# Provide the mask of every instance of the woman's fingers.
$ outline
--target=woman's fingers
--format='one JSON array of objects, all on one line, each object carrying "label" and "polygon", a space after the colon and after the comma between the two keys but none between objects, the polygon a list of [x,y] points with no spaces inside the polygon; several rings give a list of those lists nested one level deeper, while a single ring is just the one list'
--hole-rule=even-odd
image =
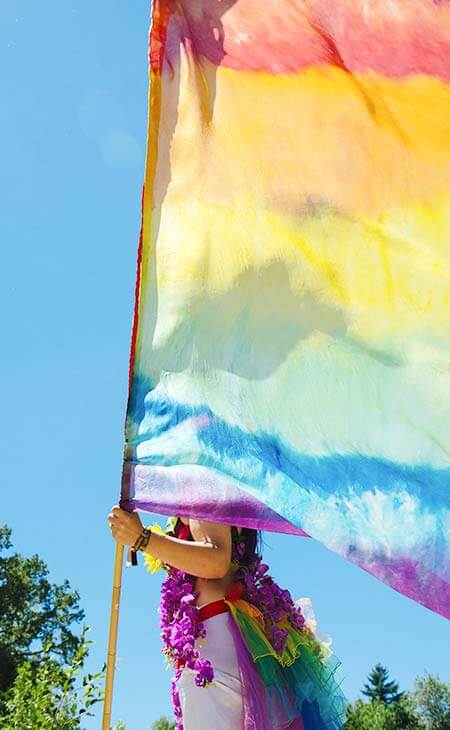
[{"label": "woman's fingers", "polygon": [[112,537],[118,542],[125,544],[124,538],[125,534],[124,526],[116,520],[110,522],[110,526]]},{"label": "woman's fingers", "polygon": [[119,507],[118,506],[114,506],[108,516],[108,520],[111,522],[122,523],[126,517],[128,513],[127,513]]},{"label": "woman's fingers", "polygon": [[139,517],[136,513],[131,513],[122,509],[117,505],[115,505],[108,516],[109,525],[113,536],[115,540],[123,544],[134,544],[134,543],[142,530],[142,524]]},{"label": "woman's fingers", "polygon": [[112,536],[116,541],[119,541],[122,532],[121,515],[122,510],[116,504],[111,510],[111,511],[108,515],[108,521]]}]

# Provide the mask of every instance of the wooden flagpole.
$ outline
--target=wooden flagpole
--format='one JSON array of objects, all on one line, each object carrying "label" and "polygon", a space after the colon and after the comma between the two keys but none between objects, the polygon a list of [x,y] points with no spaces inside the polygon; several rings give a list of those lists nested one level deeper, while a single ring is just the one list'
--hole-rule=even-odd
[{"label": "wooden flagpole", "polygon": [[113,579],[110,621],[108,647],[105,689],[105,693],[103,709],[102,730],[110,730],[111,726],[111,715],[114,675],[115,671],[117,640],[121,585],[124,549],[123,545],[116,544]]}]

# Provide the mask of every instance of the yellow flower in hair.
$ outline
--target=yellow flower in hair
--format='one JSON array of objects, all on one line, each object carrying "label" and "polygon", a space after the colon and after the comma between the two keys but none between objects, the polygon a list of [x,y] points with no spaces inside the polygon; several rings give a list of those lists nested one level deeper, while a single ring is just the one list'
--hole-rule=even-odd
[{"label": "yellow flower in hair", "polygon": [[[160,559],[148,554],[144,551],[143,557],[145,565],[149,573],[155,573],[162,568],[164,564]],[[163,529],[161,528],[159,524],[154,524],[149,527],[153,533],[161,534],[165,534]],[[150,540],[151,543],[151,537]]]}]

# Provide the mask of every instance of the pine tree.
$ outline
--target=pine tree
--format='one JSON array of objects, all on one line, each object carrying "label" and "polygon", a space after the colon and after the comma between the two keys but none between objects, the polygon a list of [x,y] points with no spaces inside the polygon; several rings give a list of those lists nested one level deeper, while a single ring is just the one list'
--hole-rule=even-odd
[{"label": "pine tree", "polygon": [[400,699],[404,693],[399,691],[399,686],[397,682],[393,681],[388,681],[389,673],[386,667],[377,663],[368,677],[368,683],[365,684],[362,693],[372,701],[378,701],[382,702],[386,705],[390,705]]}]

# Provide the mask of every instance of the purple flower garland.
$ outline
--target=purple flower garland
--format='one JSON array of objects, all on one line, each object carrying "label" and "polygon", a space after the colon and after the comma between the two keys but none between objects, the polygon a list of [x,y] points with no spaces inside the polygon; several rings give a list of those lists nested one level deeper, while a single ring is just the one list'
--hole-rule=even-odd
[{"label": "purple flower garland", "polygon": [[302,632],[305,628],[305,620],[299,607],[294,604],[290,592],[285,589],[281,589],[271,576],[267,575],[268,566],[262,562],[261,558],[257,557],[249,569],[243,571],[242,580],[245,587],[243,598],[258,608],[264,618],[265,630],[266,635],[276,653],[281,654],[284,649],[288,636],[287,630],[279,626],[281,620],[287,620],[294,629]]},{"label": "purple flower garland", "polygon": [[195,578],[180,570],[170,567],[161,591],[160,616],[161,637],[164,645],[162,650],[169,662],[174,666],[175,676],[171,685],[171,694],[173,710],[176,721],[177,730],[183,730],[181,707],[176,682],[185,666],[195,671],[195,682],[197,686],[204,687],[212,681],[214,676],[212,665],[208,660],[203,660],[195,646],[196,639],[206,637],[206,631],[203,624],[199,619],[199,610],[196,604],[197,595],[194,591]]},{"label": "purple flower garland", "polygon": [[[195,577],[175,568],[167,567],[168,573],[161,590],[160,617],[161,636],[164,644],[162,651],[175,670],[175,675],[171,685],[171,699],[177,730],[183,730],[182,713],[176,682],[185,666],[195,672],[195,682],[197,686],[205,687],[214,679],[214,671],[210,662],[203,659],[195,646],[196,640],[206,636],[206,629],[200,620],[195,589]],[[242,567],[239,562],[245,553],[245,544],[241,542],[233,542],[232,561],[237,568],[235,580],[240,581],[243,587],[242,598],[258,608],[264,619],[265,633],[275,652],[281,655],[288,637],[288,632],[279,625],[280,621],[287,620],[294,629],[301,631],[305,630],[305,620],[299,607],[295,605],[289,591],[281,589],[267,573],[268,567],[257,554],[249,567]]]}]

